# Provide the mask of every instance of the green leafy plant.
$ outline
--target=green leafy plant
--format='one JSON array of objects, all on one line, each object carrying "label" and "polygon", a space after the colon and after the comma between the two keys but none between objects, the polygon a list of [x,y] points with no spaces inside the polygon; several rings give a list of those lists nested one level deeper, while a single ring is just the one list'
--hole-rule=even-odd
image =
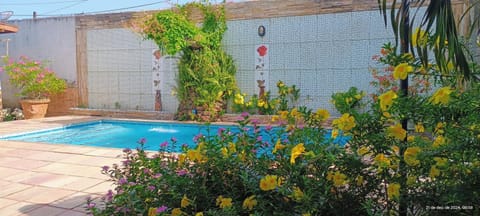
[{"label": "green leafy plant", "polygon": [[51,95],[63,92],[66,88],[66,81],[57,77],[54,72],[49,69],[42,63],[28,58],[29,57],[21,56],[19,61],[12,61],[7,57],[3,59],[5,64],[2,68],[8,75],[11,84],[20,89],[19,95],[28,99],[38,99],[47,98]]},{"label": "green leafy plant", "polygon": [[[237,88],[235,79],[236,67],[232,58],[222,49],[221,42],[226,28],[225,13],[222,5],[214,6],[207,2],[202,3],[190,3],[168,11],[163,11],[140,21],[136,28],[147,38],[154,40],[161,50],[170,55],[181,54],[179,65],[179,72],[176,90],[180,103],[176,117],[180,120],[200,120],[207,121],[216,120],[224,111],[226,107],[226,102]],[[191,19],[191,13],[200,13],[202,17],[201,21],[195,21]]]},{"label": "green leafy plant", "polygon": [[233,102],[233,110],[236,112],[243,112],[263,114],[269,115],[276,114],[280,111],[286,111],[293,108],[297,107],[298,100],[300,97],[300,91],[295,85],[289,86],[285,85],[283,81],[277,81],[278,97],[272,97],[271,92],[267,91],[263,96],[255,95],[247,99],[245,94],[237,93],[234,95]]}]

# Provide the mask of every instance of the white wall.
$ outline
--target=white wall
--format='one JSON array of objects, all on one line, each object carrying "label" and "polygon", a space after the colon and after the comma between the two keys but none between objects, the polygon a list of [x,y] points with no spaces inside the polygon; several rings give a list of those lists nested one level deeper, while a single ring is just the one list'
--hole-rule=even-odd
[{"label": "white wall", "polygon": [[[19,29],[17,33],[0,35],[1,39],[9,38],[9,56],[14,60],[23,55],[35,60],[46,61],[48,66],[60,77],[70,82],[76,81],[76,48],[75,25],[75,17],[62,17],[60,18],[45,18],[33,20],[31,19],[19,20],[15,20],[8,23],[18,26]],[[3,99],[4,107],[15,106],[17,103],[17,97],[14,95],[15,91],[8,83],[7,76],[1,73]],[[5,43],[0,43],[1,56],[5,54]]]},{"label": "white wall", "polygon": [[[249,94],[258,94],[254,77],[254,60],[255,45],[263,43],[269,45],[270,54],[269,59],[269,76],[270,82],[269,89],[273,96],[277,95],[277,89],[276,84],[278,80],[282,80],[288,85],[295,85],[301,89],[300,105],[305,105],[312,109],[321,108],[326,108],[333,112],[334,108],[330,103],[331,95],[335,92],[348,90],[352,85],[364,90],[370,90],[369,84],[371,77],[368,69],[373,55],[378,54],[383,43],[390,41],[394,38],[390,29],[385,28],[382,18],[377,11],[367,11],[365,12],[356,12],[290,17],[285,17],[265,19],[232,21],[228,22],[228,30],[224,39],[226,48],[238,63],[237,81],[241,89]],[[257,29],[260,24],[266,27],[266,34],[263,38],[257,35]]]}]

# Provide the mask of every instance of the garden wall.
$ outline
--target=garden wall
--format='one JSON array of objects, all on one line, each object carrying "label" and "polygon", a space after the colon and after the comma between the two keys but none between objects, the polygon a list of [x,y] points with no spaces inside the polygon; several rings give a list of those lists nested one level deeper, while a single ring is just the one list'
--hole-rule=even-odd
[{"label": "garden wall", "polygon": [[[36,19],[14,20],[9,23],[18,26],[19,30],[17,33],[7,34],[0,35],[0,39],[10,39],[8,46],[9,56],[13,59],[17,59],[23,55],[36,60],[44,60],[49,67],[58,74],[61,78],[65,79],[70,83],[76,82],[76,61],[75,19],[72,17],[60,17],[56,18]],[[18,105],[18,99],[15,95],[16,91],[9,85],[7,75],[0,72],[3,97],[3,101],[4,107],[12,107]],[[6,55],[6,43],[0,43],[0,48],[2,55]]]},{"label": "garden wall", "polygon": [[[313,108],[323,107],[333,111],[333,106],[329,103],[331,94],[355,86],[363,90],[369,90],[370,74],[368,68],[372,66],[371,56],[378,53],[383,43],[394,40],[389,26],[385,28],[375,0],[331,0],[327,1],[315,0],[285,0],[281,1],[254,1],[226,4],[228,30],[224,38],[225,49],[234,57],[238,67],[237,78],[240,89],[249,95],[258,94],[257,79],[265,79],[269,90],[276,96],[276,82],[281,79],[288,85],[296,85],[301,91],[300,104]],[[127,27],[131,20],[154,11],[138,13],[120,13],[34,20],[21,20],[14,23],[20,27],[19,33],[9,36],[12,40],[10,49],[12,54],[18,55],[23,54],[44,59],[53,60],[52,66],[63,77],[76,82],[78,89],[78,106],[100,109],[138,110],[155,111],[155,102],[158,95],[153,82],[155,76],[160,77],[160,93],[163,111],[172,113],[176,111],[178,103],[174,95],[177,57],[163,56],[158,62],[153,55],[156,45],[150,41],[146,41]],[[257,49],[264,45],[269,52],[259,62]],[[458,15],[465,7],[461,0],[453,1]],[[257,30],[260,25],[265,26],[266,34],[262,37],[258,36]],[[26,41],[36,41],[31,46],[23,45]],[[153,71],[154,65],[161,66]]]}]

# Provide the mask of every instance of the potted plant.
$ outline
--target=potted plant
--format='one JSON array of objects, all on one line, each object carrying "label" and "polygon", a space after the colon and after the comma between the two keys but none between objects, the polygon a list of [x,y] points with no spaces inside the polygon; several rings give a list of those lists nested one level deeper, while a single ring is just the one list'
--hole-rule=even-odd
[{"label": "potted plant", "polygon": [[48,108],[48,104],[50,101],[49,97],[52,95],[64,92],[66,88],[66,81],[57,77],[56,74],[42,63],[28,58],[29,57],[21,56],[18,61],[14,61],[8,58],[9,57],[4,58],[4,63],[3,70],[8,74],[10,83],[20,90],[19,96],[21,96],[20,102],[26,119],[39,118],[43,118],[45,115]]}]

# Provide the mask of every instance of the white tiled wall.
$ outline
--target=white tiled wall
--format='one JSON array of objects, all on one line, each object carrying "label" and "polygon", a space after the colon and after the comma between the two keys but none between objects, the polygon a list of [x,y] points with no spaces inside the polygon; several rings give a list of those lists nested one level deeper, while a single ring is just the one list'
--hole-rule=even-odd
[{"label": "white tiled wall", "polygon": [[[103,29],[101,30],[90,30],[87,34],[88,87],[89,99],[89,106],[92,108],[119,108],[123,110],[154,110],[155,95],[152,90],[152,51],[157,47],[152,41],[144,41],[136,34],[126,29]],[[171,95],[172,89],[175,84],[176,66],[176,58],[164,57],[165,68],[162,68],[166,75],[165,85],[162,89],[162,102],[164,110],[170,112],[174,112],[178,103],[176,99]]]},{"label": "white tiled wall", "polygon": [[[372,63],[371,58],[374,54],[378,54],[383,43],[394,40],[389,26],[386,29],[381,16],[377,11],[366,11],[364,12],[355,12],[292,17],[285,17],[266,19],[232,21],[228,22],[228,30],[225,36],[224,43],[227,48],[227,52],[232,55],[241,69],[237,73],[237,80],[242,91],[248,94],[258,94],[255,89],[255,81],[253,75],[253,68],[254,62],[252,58],[255,43],[265,43],[269,45],[270,77],[270,84],[269,89],[274,96],[278,93],[275,84],[278,80],[282,80],[288,85],[295,85],[301,89],[301,98],[299,103],[313,109],[320,108],[326,108],[335,113],[333,106],[330,102],[330,96],[335,92],[348,90],[352,85],[362,90],[371,90],[369,84],[371,77],[368,68]],[[263,38],[257,35],[257,29],[260,24],[266,27],[266,34]]]},{"label": "white tiled wall", "polygon": [[[225,50],[233,56],[238,67],[237,82],[241,90],[249,95],[258,94],[254,78],[255,46],[262,43],[269,45],[269,75],[269,89],[274,97],[277,93],[276,82],[281,79],[288,85],[295,85],[301,89],[301,97],[299,104],[314,108],[326,108],[335,113],[329,97],[335,92],[348,90],[351,85],[363,90],[369,90],[371,57],[378,53],[383,43],[394,40],[389,26],[385,28],[381,15],[376,11],[331,14],[263,19],[228,21],[228,30],[224,37]],[[89,102],[90,106],[96,108],[115,108],[116,102],[124,109],[154,110],[154,97],[151,86],[151,51],[157,46],[152,42],[143,40],[135,34],[125,29],[89,30],[87,42],[88,46]],[[164,69],[168,77],[162,93],[164,111],[175,112],[179,102],[170,93],[175,86],[176,66],[176,58],[166,59],[169,66]],[[264,37],[258,36],[257,31],[259,25],[265,26],[267,32]]]}]

